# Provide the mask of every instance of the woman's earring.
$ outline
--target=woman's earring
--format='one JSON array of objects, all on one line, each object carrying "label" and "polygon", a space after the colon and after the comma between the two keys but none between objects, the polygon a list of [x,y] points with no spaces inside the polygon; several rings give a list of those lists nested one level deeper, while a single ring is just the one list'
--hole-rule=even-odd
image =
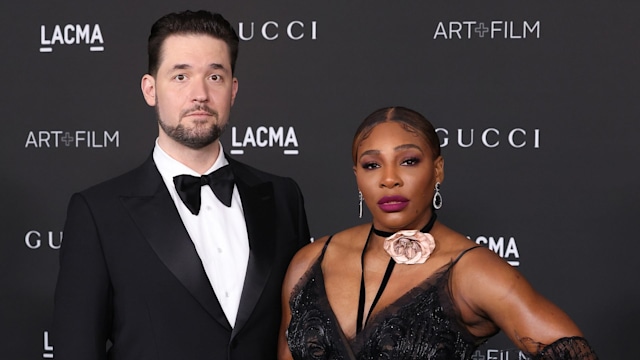
[{"label": "woman's earring", "polygon": [[362,218],[362,210],[363,196],[361,191],[358,191],[359,197],[359,218]]},{"label": "woman's earring", "polygon": [[433,206],[436,210],[441,208],[442,206],[442,197],[440,193],[440,182],[436,182],[435,187],[435,192],[433,198]]}]

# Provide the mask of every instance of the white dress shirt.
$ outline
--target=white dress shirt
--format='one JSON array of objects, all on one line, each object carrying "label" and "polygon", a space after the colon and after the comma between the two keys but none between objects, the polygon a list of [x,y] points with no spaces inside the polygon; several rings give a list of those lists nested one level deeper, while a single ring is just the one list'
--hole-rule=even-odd
[{"label": "white dress shirt", "polygon": [[[220,304],[232,328],[235,323],[247,267],[249,254],[249,245],[247,232],[241,200],[236,186],[234,185],[231,207],[227,207],[219,201],[209,186],[201,186],[201,207],[198,215],[193,215],[184,204],[177,193],[173,180],[174,176],[186,174],[198,177],[202,175],[182,164],[163,151],[157,141],[153,153],[153,159],[174,202],[181,218],[200,258],[208,278]],[[228,164],[221,145],[218,157],[210,169],[204,173],[208,174]]]}]

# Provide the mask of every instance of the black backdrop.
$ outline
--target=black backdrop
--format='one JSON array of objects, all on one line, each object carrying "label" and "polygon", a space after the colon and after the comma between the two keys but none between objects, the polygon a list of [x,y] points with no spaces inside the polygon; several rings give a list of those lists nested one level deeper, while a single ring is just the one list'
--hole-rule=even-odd
[{"label": "black backdrop", "polygon": [[[201,8],[223,13],[243,37],[237,67],[240,89],[223,145],[240,160],[269,171],[296,178],[304,193],[312,233],[315,238],[364,221],[357,218],[357,191],[351,170],[350,141],[357,124],[375,108],[400,104],[422,112],[439,128],[445,160],[444,203],[439,219],[498,253],[524,274],[539,291],[563,308],[579,325],[603,359],[632,359],[631,345],[638,337],[640,291],[637,232],[640,174],[636,166],[640,148],[636,139],[640,130],[639,71],[640,4],[630,1],[372,1],[334,2],[312,1],[193,1],[86,2],[29,0],[0,3],[0,65],[3,70],[0,104],[4,124],[2,134],[2,235],[0,246],[0,359],[54,358],[54,344],[49,341],[54,290],[66,204],[72,193],[134,167],[150,154],[157,131],[154,112],[143,102],[138,83],[146,68],[146,40],[151,23],[166,12]],[[478,360],[519,359],[513,345],[499,335],[475,355]]]}]

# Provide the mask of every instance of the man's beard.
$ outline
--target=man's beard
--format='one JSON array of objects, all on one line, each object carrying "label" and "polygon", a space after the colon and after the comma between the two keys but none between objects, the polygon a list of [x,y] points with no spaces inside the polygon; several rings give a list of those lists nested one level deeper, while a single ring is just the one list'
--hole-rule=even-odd
[{"label": "man's beard", "polygon": [[[221,127],[217,121],[208,128],[204,124],[196,123],[193,128],[187,129],[181,122],[176,126],[171,126],[165,123],[161,118],[159,112],[158,104],[156,104],[156,111],[158,119],[158,123],[162,129],[170,138],[183,145],[192,149],[201,149],[213,143],[220,138],[226,127],[226,122]],[[180,115],[180,119],[190,112],[199,111],[206,111],[217,120],[219,120],[218,112],[204,105],[201,105],[182,112]]]}]

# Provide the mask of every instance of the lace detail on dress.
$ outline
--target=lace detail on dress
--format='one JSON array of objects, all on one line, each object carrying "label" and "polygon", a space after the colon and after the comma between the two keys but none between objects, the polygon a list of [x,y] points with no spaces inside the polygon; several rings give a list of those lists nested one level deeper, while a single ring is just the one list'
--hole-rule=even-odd
[{"label": "lace detail on dress", "polygon": [[340,328],[326,296],[321,264],[329,239],[320,256],[308,270],[293,290],[290,302],[292,317],[288,328],[287,339],[293,358],[297,360],[314,359],[392,359],[463,360],[470,359],[476,348],[487,339],[478,338],[469,333],[463,325],[458,323],[458,316],[449,291],[449,280],[450,270],[464,253],[423,282],[377,313],[354,339],[347,339]]},{"label": "lace detail on dress", "polygon": [[[557,340],[554,342],[548,345],[537,343],[538,351],[532,356],[531,360],[598,360],[598,358],[594,351],[583,337],[566,337]],[[531,342],[536,343],[532,340],[527,338],[527,342]]]},{"label": "lace detail on dress", "polygon": [[289,303],[292,316],[287,332],[287,342],[294,359],[325,359],[337,360],[348,359],[343,354],[348,349],[341,349],[331,342],[336,341],[343,336],[336,331],[337,322],[332,313],[322,309],[330,308],[327,297],[324,293],[324,280],[321,275],[322,271],[320,265],[326,249],[331,239],[329,238],[323,248],[320,256],[306,272],[294,288]]}]

